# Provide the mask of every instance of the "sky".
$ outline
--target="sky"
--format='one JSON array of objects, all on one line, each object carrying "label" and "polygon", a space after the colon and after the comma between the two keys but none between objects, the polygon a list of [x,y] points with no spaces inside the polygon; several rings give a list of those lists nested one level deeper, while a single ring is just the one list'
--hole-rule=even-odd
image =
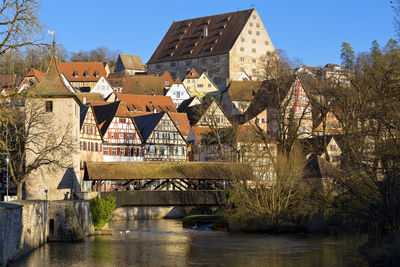
[{"label": "sky", "polygon": [[46,30],[56,31],[56,41],[62,43],[68,52],[74,52],[91,50],[103,45],[112,50],[117,50],[124,54],[139,55],[144,63],[148,61],[172,23],[181,20],[242,10],[256,8],[267,30],[276,49],[284,49],[290,58],[300,59],[303,64],[310,66],[322,66],[328,63],[340,63],[340,49],[342,42],[349,42],[357,53],[368,51],[373,40],[377,40],[382,47],[391,38],[395,38],[393,22],[395,16],[388,0],[337,0],[333,1],[319,0],[288,0],[284,1],[268,0],[220,0],[186,1],[170,0],[166,1],[108,0],[70,0],[66,1],[42,0],[41,17],[46,26]]}]

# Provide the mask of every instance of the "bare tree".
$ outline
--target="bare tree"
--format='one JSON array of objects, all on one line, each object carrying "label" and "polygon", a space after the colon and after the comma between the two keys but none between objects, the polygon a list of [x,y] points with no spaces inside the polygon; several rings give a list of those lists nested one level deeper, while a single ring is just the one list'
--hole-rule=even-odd
[{"label": "bare tree", "polygon": [[23,47],[40,44],[40,40],[37,35],[42,32],[42,25],[39,14],[40,5],[38,0],[3,0],[0,6],[0,56],[4,55],[8,51],[17,49]]},{"label": "bare tree", "polygon": [[[41,169],[52,170],[59,167],[67,168],[71,166],[70,155],[75,151],[76,145],[76,140],[73,140],[70,134],[70,125],[66,125],[63,129],[55,129],[51,113],[45,111],[44,100],[25,91],[22,95],[12,95],[1,99],[0,114],[0,149],[4,152],[8,153],[10,158],[9,165],[9,171],[12,181],[16,184],[18,199],[22,199],[23,186],[30,174],[36,170]],[[2,158],[3,162],[5,158],[3,154]]]}]

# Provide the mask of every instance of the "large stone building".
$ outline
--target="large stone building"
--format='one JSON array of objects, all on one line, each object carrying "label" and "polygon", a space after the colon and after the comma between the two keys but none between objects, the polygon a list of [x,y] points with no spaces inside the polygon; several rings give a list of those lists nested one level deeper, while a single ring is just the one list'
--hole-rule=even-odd
[{"label": "large stone building", "polygon": [[164,71],[168,70],[174,78],[184,78],[193,67],[200,73],[207,72],[210,77],[219,88],[220,90],[225,88],[227,80],[239,80],[242,73],[246,72],[255,79],[260,69],[260,58],[270,52],[275,52],[275,49],[258,13],[255,9],[247,10],[174,22],[171,26],[147,64],[148,66],[148,72],[161,75]]}]

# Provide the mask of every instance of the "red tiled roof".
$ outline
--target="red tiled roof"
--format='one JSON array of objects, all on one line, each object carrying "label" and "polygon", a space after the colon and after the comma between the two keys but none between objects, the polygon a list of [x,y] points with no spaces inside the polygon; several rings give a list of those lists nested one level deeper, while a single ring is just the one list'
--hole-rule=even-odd
[{"label": "red tiled roof", "polygon": [[169,87],[170,85],[171,87],[174,82],[173,78],[172,77],[168,71],[165,71],[163,75],[161,77],[163,78],[164,82],[164,85],[168,85],[165,82],[168,81],[168,83]]},{"label": "red tiled roof", "polygon": [[186,113],[169,113],[170,116],[176,126],[183,136],[188,136],[190,132],[191,127]]},{"label": "red tiled roof", "polygon": [[36,78],[38,82],[40,82],[45,74],[45,73],[42,72],[32,68],[25,76],[26,77],[32,77]]},{"label": "red tiled roof", "polygon": [[[106,71],[102,62],[69,62],[65,63],[59,63],[59,69],[61,73],[63,73],[67,80],[71,82],[97,82],[102,76],[107,77]],[[77,75],[77,78],[74,76]]]},{"label": "red tiled roof", "polygon": [[177,112],[176,108],[173,103],[171,97],[167,96],[140,95],[132,94],[117,94],[117,98],[126,105],[129,111],[138,112],[153,112],[154,110],[157,112]]},{"label": "red tiled roof", "polygon": [[200,76],[198,72],[193,68],[191,69],[193,70],[190,70],[186,77],[186,79],[198,79]]},{"label": "red tiled roof", "polygon": [[193,126],[192,129],[198,142],[201,142],[203,135],[205,135],[211,132],[211,128],[207,127],[201,127]]}]

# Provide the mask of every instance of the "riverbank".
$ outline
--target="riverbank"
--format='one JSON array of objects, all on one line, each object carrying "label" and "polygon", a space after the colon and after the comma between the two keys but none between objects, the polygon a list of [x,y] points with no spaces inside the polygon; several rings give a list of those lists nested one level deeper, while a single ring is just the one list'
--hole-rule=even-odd
[{"label": "riverbank", "polygon": [[0,202],[0,264],[4,265],[25,255],[49,241],[83,241],[85,238],[93,233],[93,229],[91,221],[89,202],[80,200],[74,201],[25,201]]}]

